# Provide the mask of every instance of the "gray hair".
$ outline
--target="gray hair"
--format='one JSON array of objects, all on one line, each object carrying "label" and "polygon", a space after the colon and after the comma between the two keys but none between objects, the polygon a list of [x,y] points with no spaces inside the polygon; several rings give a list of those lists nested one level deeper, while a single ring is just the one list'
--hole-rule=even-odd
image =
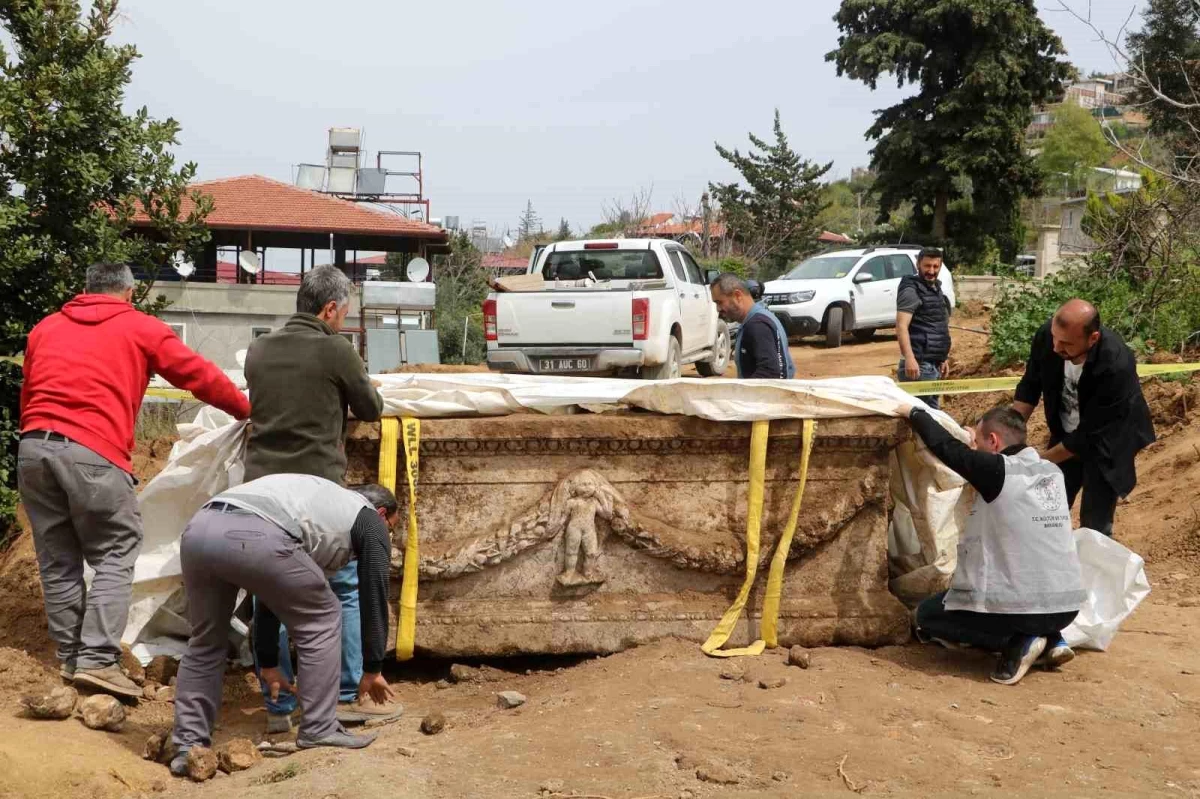
[{"label": "gray hair", "polygon": [[371,502],[376,509],[384,509],[389,516],[398,510],[398,502],[393,492],[381,485],[373,483],[351,486],[350,489],[358,493]]},{"label": "gray hair", "polygon": [[86,269],[85,290],[87,294],[120,294],[134,287],[135,283],[131,269],[126,263],[94,263]]},{"label": "gray hair", "polygon": [[718,287],[722,295],[731,295],[736,291],[741,291],[751,297],[751,290],[749,285],[744,279],[733,273],[726,272],[722,274],[711,284]]},{"label": "gray hair", "polygon": [[353,285],[349,278],[338,267],[331,265],[315,267],[303,277],[297,296],[296,312],[317,315],[330,302],[335,302],[340,307],[348,302]]}]

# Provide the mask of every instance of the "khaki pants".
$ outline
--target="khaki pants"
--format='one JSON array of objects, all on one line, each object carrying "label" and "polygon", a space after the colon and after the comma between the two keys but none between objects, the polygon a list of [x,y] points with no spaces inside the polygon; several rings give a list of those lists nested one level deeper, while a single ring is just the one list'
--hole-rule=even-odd
[{"label": "khaki pants", "polygon": [[[22,438],[18,454],[18,489],[32,526],[50,635],[57,645],[59,659],[80,669],[100,669],[115,663],[120,655],[120,641],[128,616],[134,566],[142,545],[143,535],[132,475],[76,442],[41,438]],[[85,561],[95,572],[90,591],[85,585],[82,571]]]}]

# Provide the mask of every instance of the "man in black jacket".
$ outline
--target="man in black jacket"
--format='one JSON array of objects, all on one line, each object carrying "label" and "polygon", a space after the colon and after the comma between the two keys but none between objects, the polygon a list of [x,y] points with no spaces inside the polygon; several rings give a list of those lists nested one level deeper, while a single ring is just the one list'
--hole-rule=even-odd
[{"label": "man in black jacket", "polygon": [[[897,292],[896,327],[901,356],[898,368],[899,382],[924,381],[944,379],[948,376],[948,357],[951,346],[949,326],[950,307],[948,298],[942,292],[939,274],[944,265],[941,250],[926,247],[920,251],[917,257],[918,274],[903,276]],[[939,408],[939,396],[919,396],[930,407]]]},{"label": "man in black jacket", "polygon": [[790,354],[786,332],[776,316],[753,299],[751,287],[745,280],[731,273],[724,273],[711,286],[712,298],[718,309],[720,318],[727,322],[739,324],[734,350],[738,379],[792,379],[795,375],[795,366]]},{"label": "man in black jacket", "polygon": [[1082,490],[1080,525],[1111,536],[1116,502],[1136,486],[1135,455],[1155,440],[1153,424],[1137,373],[1135,357],[1118,334],[1102,326],[1098,309],[1082,299],[1070,299],[1035,335],[1023,378],[1017,388],[1013,408],[1028,420],[1040,399],[1044,401],[1046,418],[1051,434],[1049,448],[1042,457],[1059,465],[1064,475],[1070,504]]}]

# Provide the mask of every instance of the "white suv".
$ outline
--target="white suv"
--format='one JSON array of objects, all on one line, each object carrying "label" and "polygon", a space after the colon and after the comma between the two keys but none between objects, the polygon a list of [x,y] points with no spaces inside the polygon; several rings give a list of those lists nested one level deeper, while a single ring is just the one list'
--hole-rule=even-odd
[{"label": "white suv", "polygon": [[[778,279],[765,283],[763,302],[781,321],[789,336],[803,336],[823,334],[829,347],[840,347],[843,331],[852,331],[857,339],[867,341],[878,328],[895,328],[896,297],[901,277],[916,274],[917,247],[875,247],[866,249],[833,251],[807,259]],[[943,265],[938,278],[952,310],[956,302],[951,271]]]}]

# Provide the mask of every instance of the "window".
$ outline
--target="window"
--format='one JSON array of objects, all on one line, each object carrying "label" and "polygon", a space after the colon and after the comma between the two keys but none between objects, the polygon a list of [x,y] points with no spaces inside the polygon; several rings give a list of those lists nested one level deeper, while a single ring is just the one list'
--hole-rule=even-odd
[{"label": "window", "polygon": [[682,283],[688,281],[686,270],[678,251],[679,250],[671,249],[668,252],[677,279]]},{"label": "window", "polygon": [[858,271],[857,275],[869,274],[875,282],[888,279],[888,256],[877,256],[868,260]]},{"label": "window", "polygon": [[661,265],[655,253],[649,250],[627,250],[614,250],[556,251],[550,254],[542,270],[544,280],[579,280],[592,275],[598,280],[661,280],[664,276]]},{"label": "window", "polygon": [[689,281],[694,284],[699,285],[704,285],[703,273],[690,254],[686,251],[682,251],[681,256],[684,260],[687,271]]},{"label": "window", "polygon": [[182,342],[186,344],[186,325],[182,323],[169,323],[168,326],[172,331],[180,340]]},{"label": "window", "polygon": [[349,341],[356,351],[358,351],[358,337],[357,333],[349,332],[343,332],[339,334],[345,338]]},{"label": "window", "polygon": [[895,254],[888,257],[891,262],[891,278],[897,279],[916,274],[916,268],[912,260],[908,255],[902,254]]},{"label": "window", "polygon": [[858,260],[858,256],[817,256],[806,260],[794,268],[785,275],[785,279],[832,279],[843,278],[851,271]]},{"label": "window", "polygon": [[252,341],[273,331],[270,327],[252,327],[251,329]]}]

